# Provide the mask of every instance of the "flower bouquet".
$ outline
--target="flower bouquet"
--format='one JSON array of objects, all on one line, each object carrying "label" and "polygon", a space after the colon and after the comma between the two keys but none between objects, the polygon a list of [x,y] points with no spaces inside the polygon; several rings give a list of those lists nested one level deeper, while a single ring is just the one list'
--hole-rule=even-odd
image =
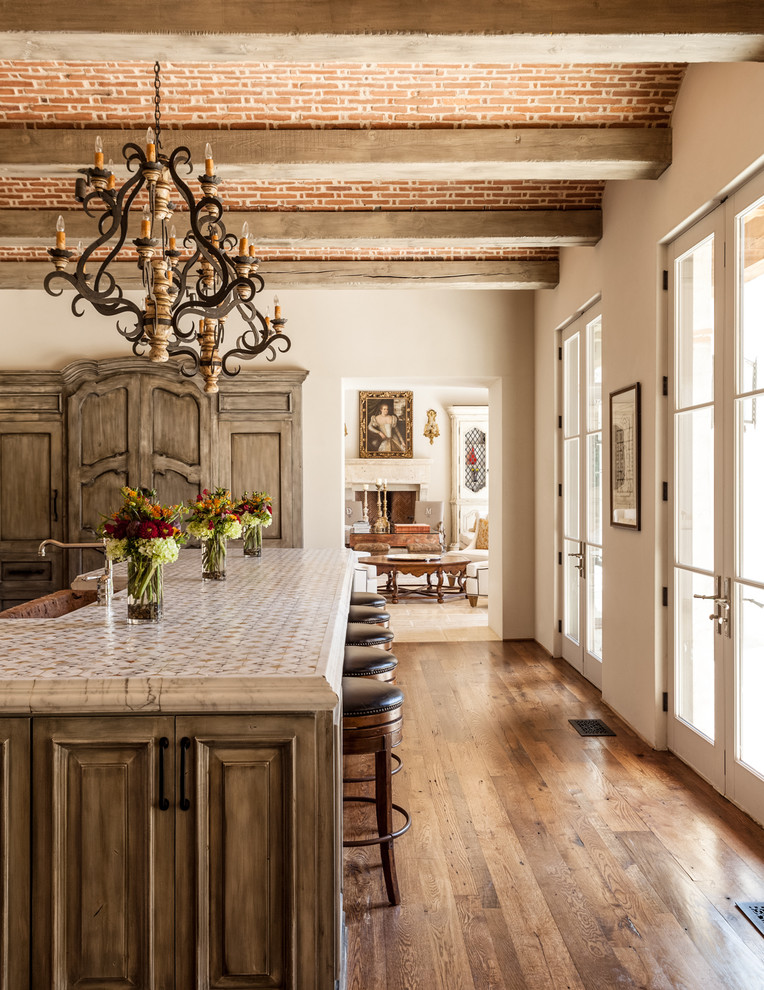
[{"label": "flower bouquet", "polygon": [[204,490],[187,506],[190,516],[186,526],[187,533],[193,537],[202,541],[202,580],[226,580],[226,545],[228,539],[236,539],[241,536],[242,527],[234,508],[230,493],[227,489],[217,488],[213,491]]},{"label": "flower bouquet", "polygon": [[175,522],[181,514],[182,505],[161,506],[154,501],[157,493],[152,489],[122,487],[120,491],[124,500],[121,508],[105,519],[100,528],[100,533],[105,539],[107,556],[113,562],[128,561],[128,623],[157,622],[161,618],[163,601],[163,565],[177,560],[179,547],[187,539]]},{"label": "flower bouquet", "polygon": [[243,551],[245,556],[260,556],[262,552],[262,528],[270,525],[272,521],[272,499],[270,495],[264,492],[244,492],[240,499],[235,504],[235,511],[243,527],[244,541]]}]

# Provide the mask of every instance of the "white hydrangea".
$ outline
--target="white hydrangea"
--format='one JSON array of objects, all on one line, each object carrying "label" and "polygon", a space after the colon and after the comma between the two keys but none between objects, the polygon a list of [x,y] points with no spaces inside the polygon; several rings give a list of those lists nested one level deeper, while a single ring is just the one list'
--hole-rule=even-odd
[{"label": "white hydrangea", "polygon": [[105,541],[106,551],[106,555],[109,560],[113,562],[118,562],[126,560],[129,555],[127,551],[127,539],[108,539]]},{"label": "white hydrangea", "polygon": [[224,521],[221,532],[224,537],[228,539],[236,539],[240,537],[242,533],[242,526],[238,518],[234,516],[230,516]]},{"label": "white hydrangea", "polygon": [[246,512],[240,516],[240,520],[243,528],[248,528],[250,527],[259,521],[258,516],[252,513]]},{"label": "white hydrangea", "polygon": [[139,539],[137,542],[137,550],[143,556],[151,559],[160,564],[168,564],[176,561],[179,553],[178,546],[174,539],[170,538],[154,538],[152,539]]},{"label": "white hydrangea", "polygon": [[197,539],[208,539],[212,533],[206,521],[205,522],[194,520],[188,522],[186,528],[188,533],[193,537]]}]

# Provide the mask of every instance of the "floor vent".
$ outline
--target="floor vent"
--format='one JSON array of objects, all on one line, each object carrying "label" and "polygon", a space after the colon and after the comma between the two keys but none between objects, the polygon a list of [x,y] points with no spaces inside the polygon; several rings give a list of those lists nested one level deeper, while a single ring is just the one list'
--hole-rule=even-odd
[{"label": "floor vent", "polygon": [[764,902],[735,902],[738,908],[758,930],[764,936]]},{"label": "floor vent", "polygon": [[616,735],[601,719],[569,719],[570,725],[571,723],[581,736],[614,736]]}]

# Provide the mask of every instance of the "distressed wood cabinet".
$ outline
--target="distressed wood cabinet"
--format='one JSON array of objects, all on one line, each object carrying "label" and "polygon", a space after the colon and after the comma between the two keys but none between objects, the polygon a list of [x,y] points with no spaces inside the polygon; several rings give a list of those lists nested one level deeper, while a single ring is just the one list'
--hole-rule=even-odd
[{"label": "distressed wood cabinet", "polygon": [[54,391],[26,389],[18,382],[16,387],[0,392],[0,608],[6,608],[60,588],[63,572],[60,558],[38,558],[37,548],[42,539],[61,538],[64,531],[63,421],[60,396]]},{"label": "distressed wood cabinet", "polygon": [[29,805],[30,783],[30,718],[1,718],[0,723],[0,876],[3,880],[0,884],[0,990],[24,990],[28,987],[29,959],[30,852],[29,840],[31,810]]},{"label": "distressed wood cabinet", "polygon": [[223,382],[217,396],[205,395],[198,380],[182,378],[176,363],[154,364],[138,357],[74,362],[60,372],[0,372],[0,601],[4,608],[66,586],[77,573],[99,567],[104,557],[97,551],[63,553],[54,549],[44,558],[37,558],[37,545],[47,537],[70,542],[94,542],[103,516],[120,504],[119,488],[125,485],[156,488],[163,503],[178,503],[194,497],[202,487],[227,486],[237,495],[245,490],[268,490],[273,496],[274,520],[263,536],[274,546],[302,546],[302,423],[301,388],[306,372],[241,371],[236,378]]},{"label": "distressed wood cabinet", "polygon": [[[33,730],[34,749],[32,987],[43,987],[122,986],[142,990],[246,989],[314,986],[307,973],[315,967],[310,932],[298,930],[298,883],[297,862],[309,867],[315,842],[314,785],[310,768],[314,751],[312,719],[273,715],[36,717]],[[7,985],[17,990],[26,985],[25,980]],[[297,765],[297,750],[308,763]]]}]

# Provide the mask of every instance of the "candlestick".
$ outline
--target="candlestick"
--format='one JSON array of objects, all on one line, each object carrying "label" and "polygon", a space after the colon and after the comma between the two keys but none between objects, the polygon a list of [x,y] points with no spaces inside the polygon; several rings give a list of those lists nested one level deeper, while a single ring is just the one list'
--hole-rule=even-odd
[{"label": "candlestick", "polygon": [[248,239],[249,231],[248,222],[245,221],[242,228],[242,234],[239,243],[239,254],[242,256],[246,256],[248,249]]},{"label": "candlestick", "polygon": [[274,318],[279,319],[281,316],[281,308],[278,296],[274,294]]},{"label": "candlestick", "polygon": [[65,250],[65,226],[63,216],[59,215],[56,225],[56,249],[61,250]]},{"label": "candlestick", "polygon": [[214,160],[213,160],[211,144],[207,143],[205,147],[205,174],[208,176],[214,176]]},{"label": "candlestick", "polygon": [[104,159],[102,141],[100,136],[96,136],[95,143],[94,168],[98,169],[103,169]]},{"label": "candlestick", "polygon": [[154,141],[154,136],[150,127],[148,127],[146,135],[146,157],[148,162],[156,162],[156,149]]},{"label": "candlestick", "polygon": [[170,228],[169,245],[169,250],[176,250],[176,229],[174,225]]},{"label": "candlestick", "polygon": [[368,513],[368,506],[367,502],[368,494],[368,485],[364,485],[363,508],[363,518],[364,522],[368,524],[369,520]]}]

